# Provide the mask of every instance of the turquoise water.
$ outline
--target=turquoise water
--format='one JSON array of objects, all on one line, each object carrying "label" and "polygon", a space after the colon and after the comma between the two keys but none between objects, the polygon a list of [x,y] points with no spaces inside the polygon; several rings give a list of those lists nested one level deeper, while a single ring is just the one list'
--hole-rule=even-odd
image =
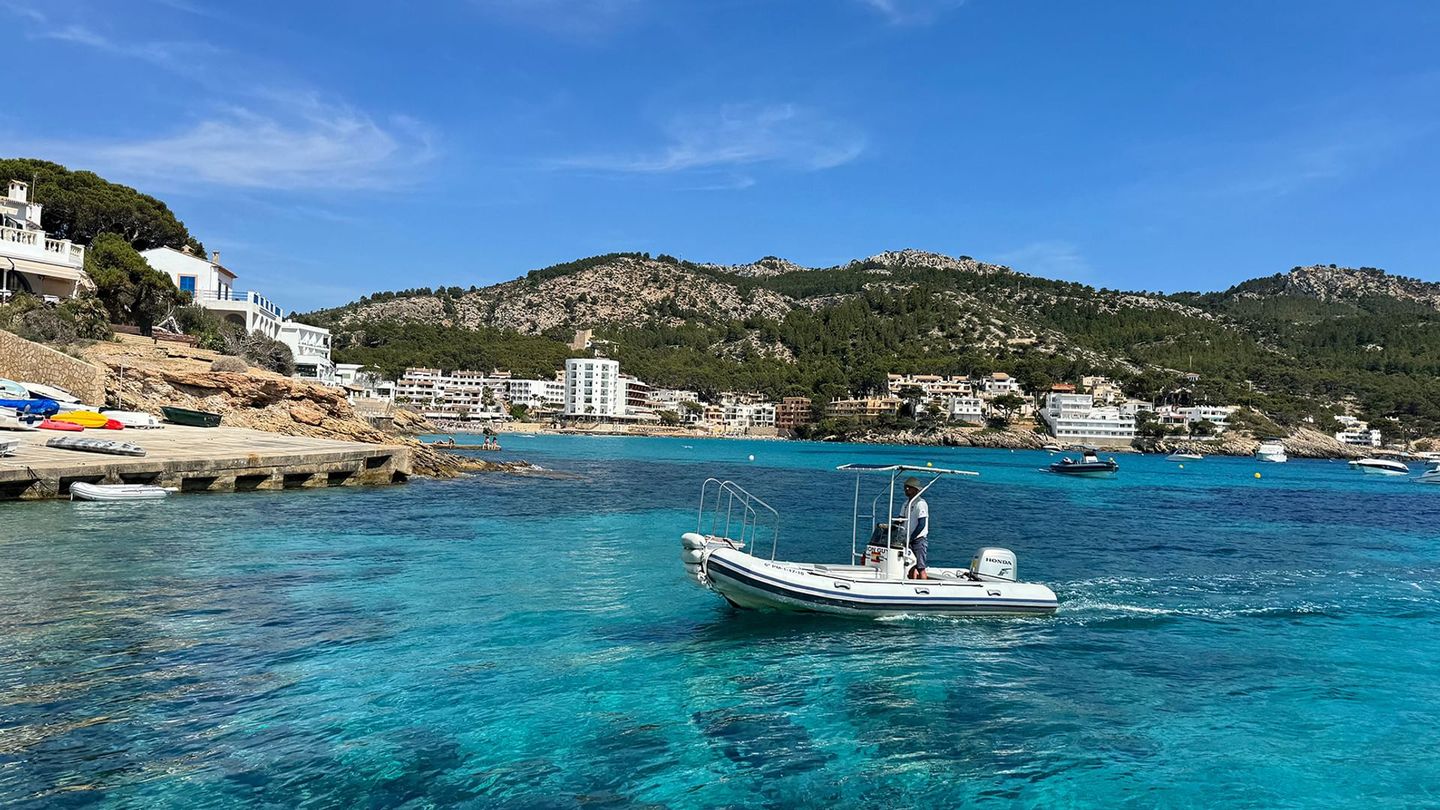
[{"label": "turquoise water", "polygon": [[[1117,480],[1071,480],[1037,472],[1047,453],[663,439],[507,437],[507,453],[577,476],[558,480],[491,476],[387,488],[180,497],[154,504],[0,504],[0,805],[133,807],[370,807],[1057,806],[1440,807],[1440,488],[1353,473],[1337,461],[1267,465],[1218,457],[1180,467],[1156,457],[1124,457]],[[697,487],[707,475],[736,478],[782,511],[781,557],[841,561],[848,554],[852,478],[828,470],[845,461],[902,461],[979,469],[980,479],[946,482],[931,493],[934,563],[962,565],[982,542],[1016,550],[1022,578],[1051,584],[1062,610],[1048,619],[859,621],[737,613],[681,575],[678,534],[694,527]]]}]

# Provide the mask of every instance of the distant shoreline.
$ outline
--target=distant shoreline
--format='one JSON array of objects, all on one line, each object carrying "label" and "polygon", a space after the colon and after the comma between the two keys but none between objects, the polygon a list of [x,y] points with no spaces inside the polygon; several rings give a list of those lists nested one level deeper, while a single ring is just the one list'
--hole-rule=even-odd
[{"label": "distant shoreline", "polygon": [[[711,439],[765,441],[809,441],[825,444],[887,445],[906,447],[963,447],[1004,450],[1044,450],[1045,444],[1062,444],[1067,449],[1050,453],[1067,452],[1075,445],[1029,431],[985,429],[963,432],[944,432],[932,434],[870,432],[845,439],[801,439],[777,436],[669,432],[665,431],[597,431],[573,429],[556,429],[522,422],[532,429],[513,430],[514,424],[493,430],[503,442],[506,437],[541,435],[632,438]],[[1098,447],[1100,454],[1168,455],[1179,452],[1238,458],[1253,457],[1259,440],[1238,435],[1205,441],[1181,438],[1159,439],[1154,449],[1143,450],[1132,447]],[[1397,451],[1380,448],[1365,448],[1343,445],[1313,431],[1300,431],[1284,439],[1291,459],[1348,460],[1374,455],[1394,455]],[[442,431],[434,435],[480,435],[480,430]]]}]

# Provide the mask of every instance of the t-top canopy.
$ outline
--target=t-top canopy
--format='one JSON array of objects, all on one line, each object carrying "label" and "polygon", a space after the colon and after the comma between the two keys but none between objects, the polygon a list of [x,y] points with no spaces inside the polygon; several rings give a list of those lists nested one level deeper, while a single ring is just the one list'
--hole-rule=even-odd
[{"label": "t-top canopy", "polygon": [[974,476],[979,476],[978,472],[972,471],[938,468],[934,467],[897,464],[876,464],[850,463],[835,468],[840,471],[851,471],[859,473],[868,472],[888,472],[911,471],[938,474],[948,474]]}]

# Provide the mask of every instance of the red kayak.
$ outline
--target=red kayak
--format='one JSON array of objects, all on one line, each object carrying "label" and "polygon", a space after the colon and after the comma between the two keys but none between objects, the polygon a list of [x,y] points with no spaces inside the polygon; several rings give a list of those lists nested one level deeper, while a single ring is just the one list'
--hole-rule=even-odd
[{"label": "red kayak", "polygon": [[46,419],[39,423],[38,427],[42,429],[71,432],[77,432],[85,430],[82,426],[73,423]]},{"label": "red kayak", "polygon": [[100,428],[108,430],[124,430],[124,424],[114,419],[110,419]]}]

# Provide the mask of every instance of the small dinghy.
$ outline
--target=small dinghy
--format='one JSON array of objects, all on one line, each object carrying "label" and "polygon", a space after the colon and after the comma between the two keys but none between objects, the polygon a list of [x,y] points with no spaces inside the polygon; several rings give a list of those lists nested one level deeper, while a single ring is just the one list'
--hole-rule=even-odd
[{"label": "small dinghy", "polygon": [[20,443],[20,439],[8,439],[0,438],[0,457],[4,457],[12,455],[18,450]]},{"label": "small dinghy", "polygon": [[213,413],[171,406],[162,406],[161,411],[166,420],[176,424],[199,427],[219,427],[223,415]]},{"label": "small dinghy", "polygon": [[1167,461],[1177,462],[1190,461],[1198,461],[1204,459],[1203,455],[1192,453],[1177,452],[1171,454],[1166,457]]},{"label": "small dinghy", "polygon": [[1081,448],[1082,454],[1080,461],[1066,456],[1057,462],[1050,465],[1048,469],[1053,473],[1081,477],[1112,477],[1118,470],[1120,465],[1112,458],[1100,461],[1095,448]]},{"label": "small dinghy", "polygon": [[39,420],[35,418],[23,418],[16,410],[5,408],[0,408],[0,430],[17,431],[34,431],[39,429],[36,424]]},{"label": "small dinghy", "polygon": [[108,440],[77,437],[55,437],[46,442],[47,447],[83,452],[114,455],[140,457],[146,454],[144,449],[130,443]]},{"label": "small dinghy", "polygon": [[71,500],[100,501],[126,501],[163,499],[177,489],[149,485],[127,484],[93,484],[77,482],[70,485]]},{"label": "small dinghy", "polygon": [[20,383],[7,379],[0,378],[0,398],[11,399],[26,399],[30,397],[29,391],[23,387]]},{"label": "small dinghy", "polygon": [[1357,469],[1366,474],[1389,476],[1405,476],[1411,472],[1405,464],[1395,460],[1372,457],[1349,461],[1349,466],[1353,469]]},{"label": "small dinghy", "polygon": [[[857,473],[851,556],[847,563],[827,564],[777,561],[778,512],[733,482],[709,479],[703,483],[696,531],[682,534],[682,561],[691,577],[738,609],[807,612],[859,617],[910,615],[973,616],[1050,614],[1059,606],[1054,592],[1045,585],[1017,582],[1015,554],[1003,548],[982,548],[965,568],[927,567],[927,579],[907,578],[916,559],[907,539],[897,535],[895,518],[878,525],[876,520],[895,513],[897,477],[903,474],[929,476],[920,494],[944,476],[978,475],[972,472],[913,466],[849,464],[837,469]],[[860,489],[863,476],[872,473],[889,474],[888,501],[884,489],[871,501],[867,545],[857,545],[862,534]],[[769,541],[768,557],[755,553],[756,540]]]},{"label": "small dinghy", "polygon": [[103,410],[103,414],[111,419],[115,420],[126,428],[133,429],[158,429],[164,427],[154,415],[145,412],[114,410]]}]

